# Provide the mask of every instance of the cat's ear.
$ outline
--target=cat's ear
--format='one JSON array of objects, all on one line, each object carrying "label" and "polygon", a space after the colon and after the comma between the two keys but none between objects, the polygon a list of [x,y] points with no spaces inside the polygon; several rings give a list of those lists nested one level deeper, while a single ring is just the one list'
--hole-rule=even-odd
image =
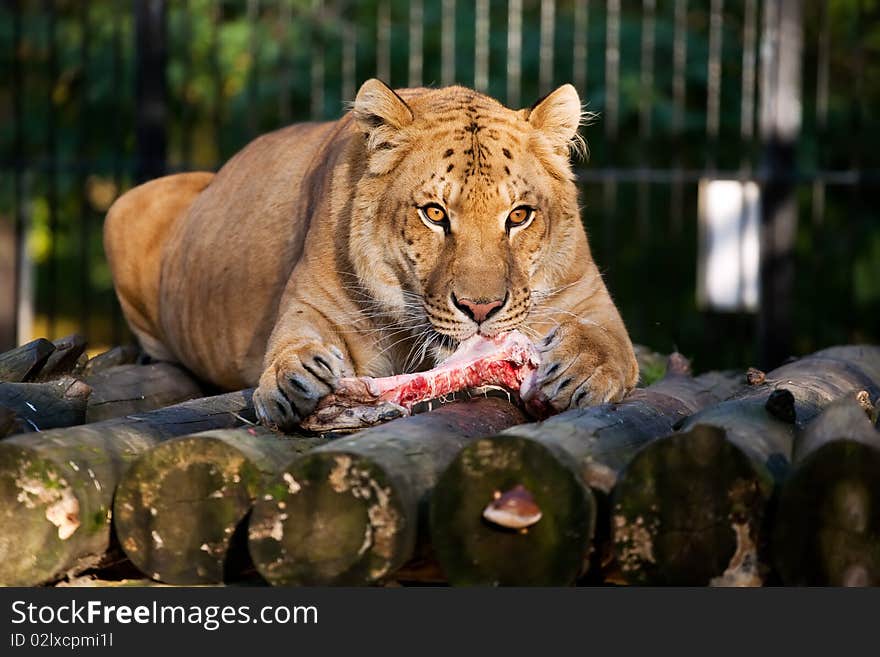
[{"label": "cat's ear", "polygon": [[352,108],[354,116],[363,131],[368,134],[377,128],[386,127],[399,130],[413,121],[413,113],[404,100],[382,81],[374,78],[364,82],[358,92]]},{"label": "cat's ear", "polygon": [[543,132],[554,143],[568,144],[576,138],[578,130],[584,117],[580,99],[576,90],[571,84],[564,84],[546,96],[536,102],[528,111],[528,120],[534,128]]},{"label": "cat's ear", "polygon": [[532,149],[544,162],[549,170],[555,177],[572,179],[573,175],[569,155],[585,156],[587,152],[586,143],[577,131],[590,115],[584,112],[577,92],[571,84],[564,84],[535,103],[531,108],[522,110],[521,113],[534,129],[532,144]]},{"label": "cat's ear", "polygon": [[393,169],[402,156],[406,142],[405,128],[412,123],[414,116],[410,108],[403,99],[384,83],[377,79],[368,79],[360,88],[352,107],[352,112],[356,122],[366,137],[366,146],[369,158],[369,169],[372,173],[381,175]]},{"label": "cat's ear", "polygon": [[572,154],[583,157],[587,155],[586,143],[578,132],[579,128],[587,123],[595,115],[584,111],[577,90],[570,84],[564,84],[538,101],[530,108],[522,111],[528,121],[544,138],[553,150],[562,155]]}]

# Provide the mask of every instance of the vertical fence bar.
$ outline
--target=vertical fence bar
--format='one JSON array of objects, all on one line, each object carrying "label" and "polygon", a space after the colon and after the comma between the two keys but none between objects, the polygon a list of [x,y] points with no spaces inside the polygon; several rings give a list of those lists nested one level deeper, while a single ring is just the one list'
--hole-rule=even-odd
[{"label": "vertical fence bar", "polygon": [[[114,102],[114,109],[118,117],[124,116],[122,104],[123,93],[122,86],[122,70],[123,60],[122,37],[122,12],[117,11],[112,14],[112,45],[111,86]],[[123,182],[123,132],[121,120],[112,121],[113,145],[112,173],[115,192],[117,197],[122,194]],[[114,292],[111,298],[112,310],[112,343],[117,345],[122,343],[125,326],[120,306]]]},{"label": "vertical fence bar", "polygon": [[47,154],[48,158],[47,177],[47,201],[49,217],[50,246],[48,256],[47,279],[48,293],[46,297],[48,304],[46,311],[47,323],[46,334],[51,339],[55,338],[57,314],[58,251],[57,246],[59,235],[58,208],[58,159],[57,136],[57,115],[55,110],[54,93],[58,77],[58,62],[56,32],[57,15],[54,0],[46,0],[44,6],[47,18],[48,67],[47,120]]},{"label": "vertical fence bar", "polygon": [[280,39],[280,43],[278,60],[279,72],[278,115],[282,126],[290,123],[292,119],[291,88],[292,82],[292,68],[290,46],[290,28],[293,18],[292,0],[281,0],[278,9],[278,16]]},{"label": "vertical fence bar", "polygon": [[672,230],[676,235],[680,234],[683,227],[683,189],[681,148],[685,122],[686,100],[687,29],[687,0],[675,0],[674,9],[673,58],[673,102],[671,122],[671,130],[673,138],[673,167],[674,171],[671,192],[671,216]]},{"label": "vertical fence bar", "polygon": [[644,139],[650,138],[652,133],[652,125],[654,58],[655,30],[655,20],[656,0],[643,0],[643,7],[641,37],[641,62],[639,116],[640,136]]},{"label": "vertical fence bar", "polygon": [[[827,127],[829,92],[830,26],[827,3],[822,1],[819,5],[819,29],[817,49],[816,98],[815,122],[817,150],[817,169],[821,170],[824,164],[823,151],[823,145],[827,137]],[[814,180],[812,186],[812,222],[815,227],[823,222],[825,211],[825,183],[818,175]]]},{"label": "vertical fence bar", "polygon": [[14,261],[12,276],[12,305],[8,318],[4,321],[0,338],[0,347],[4,350],[14,347],[24,337],[20,328],[22,306],[26,303],[23,295],[24,269],[27,262],[26,251],[26,232],[24,206],[23,173],[24,166],[24,124],[22,45],[22,0],[16,0],[13,6],[13,49],[12,74],[13,156],[12,160],[13,176],[14,241],[13,245]]},{"label": "vertical fence bar", "polygon": [[[756,65],[757,19],[758,13],[757,0],[745,0],[743,23],[743,38],[740,122],[740,179],[744,184],[752,175],[752,155],[754,136]],[[734,323],[734,335],[741,345],[754,344],[754,326],[752,322],[746,323],[746,317],[742,315],[741,320]],[[740,271],[746,271],[744,259],[744,245],[746,241],[746,221],[740,220],[738,256]],[[738,298],[744,302],[744,281],[740,276]]]},{"label": "vertical fence bar", "polygon": [[136,81],[135,86],[136,138],[137,150],[135,178],[138,183],[160,176],[165,172],[167,143],[167,85],[165,76],[167,60],[167,45],[166,36],[167,10],[165,0],[143,0],[135,4],[135,53]]},{"label": "vertical fence bar", "polygon": [[443,0],[442,5],[441,32],[441,79],[442,85],[447,86],[456,82],[456,59],[455,47],[456,43],[455,26],[456,4],[455,0]]},{"label": "vertical fence bar", "polygon": [[684,118],[686,103],[686,73],[687,51],[687,0],[675,0],[674,11],[673,64],[673,97],[672,128],[673,134],[680,135],[684,128]]},{"label": "vertical fence bar", "polygon": [[184,0],[180,8],[181,16],[180,56],[183,73],[183,83],[181,91],[180,106],[181,143],[182,166],[184,170],[190,170],[192,166],[192,149],[193,113],[189,98],[189,88],[193,75],[192,45],[193,41],[190,0]]},{"label": "vertical fence bar", "polygon": [[390,5],[388,0],[383,0],[378,4],[377,11],[377,53],[376,76],[387,84],[392,85],[390,68],[391,54],[390,38],[391,34],[391,28]]},{"label": "vertical fence bar", "polygon": [[612,140],[616,139],[618,130],[619,90],[620,40],[620,0],[607,0],[606,33],[605,68],[606,101],[605,114],[605,125],[607,137]]},{"label": "vertical fence bar", "polygon": [[763,367],[773,367],[791,354],[793,327],[792,315],[794,284],[794,243],[797,224],[797,201],[794,181],[796,141],[800,132],[802,29],[801,4],[799,0],[765,0],[761,52],[761,104],[760,126],[763,148],[764,185],[762,190],[760,268],[760,309],[758,325],[760,360]]},{"label": "vertical fence bar", "polygon": [[554,61],[555,9],[555,0],[541,0],[540,11],[540,39],[539,62],[539,88],[540,96],[549,93],[552,87],[554,75],[553,67]]},{"label": "vertical fence bar", "polygon": [[749,154],[749,147],[754,137],[755,86],[756,76],[756,54],[757,16],[757,0],[745,0],[743,31],[743,40],[741,92],[741,110],[740,133],[744,148],[741,160],[741,170],[744,177],[748,175],[751,168],[751,160]]},{"label": "vertical fence bar", "polygon": [[342,100],[346,102],[351,102],[355,99],[357,40],[357,26],[350,20],[344,20],[342,28],[343,41],[342,58]]},{"label": "vertical fence bar", "polygon": [[506,103],[509,107],[518,108],[521,102],[521,77],[522,47],[522,0],[508,0],[507,61],[507,80]]},{"label": "vertical fence bar", "polygon": [[250,69],[247,88],[248,100],[248,107],[246,111],[248,138],[254,138],[260,130],[259,123],[259,87],[260,83],[259,76],[260,45],[261,39],[259,32],[260,22],[260,0],[248,0],[246,14],[249,33],[249,40],[248,51],[250,62]]},{"label": "vertical fence bar", "polygon": [[420,87],[423,83],[423,66],[424,54],[423,50],[424,16],[423,0],[414,0],[410,3],[409,22],[409,58],[408,87]]},{"label": "vertical fence bar", "polygon": [[324,0],[312,0],[310,19],[308,23],[310,30],[311,57],[310,66],[310,112],[312,120],[321,120],[324,115],[324,49],[323,16]]},{"label": "vertical fence bar", "polygon": [[717,149],[720,121],[721,65],[723,12],[724,0],[712,0],[710,11],[709,36],[709,46],[707,72],[706,127],[706,134],[708,143],[707,156],[707,168],[711,171],[715,169],[717,164]]},{"label": "vertical fence bar", "polygon": [[220,57],[220,45],[221,27],[223,16],[222,0],[214,0],[212,9],[211,44],[211,72],[213,92],[213,102],[211,119],[212,123],[213,138],[216,148],[216,158],[219,163],[223,156],[222,137],[222,107],[224,99],[224,87],[222,65]]},{"label": "vertical fence bar", "polygon": [[587,81],[588,59],[588,48],[587,39],[589,8],[587,0],[575,0],[573,21],[574,29],[572,71],[573,82],[583,99],[588,99]]},{"label": "vertical fence bar", "polygon": [[[851,58],[851,84],[852,91],[848,96],[849,121],[848,126],[849,165],[851,170],[859,173],[849,188],[849,199],[848,216],[840,227],[840,235],[845,253],[855,253],[865,221],[876,222],[876,211],[867,205],[863,187],[865,183],[862,177],[862,169],[866,155],[865,128],[869,120],[867,114],[865,84],[867,63],[866,52],[866,35],[871,34],[864,28],[867,23],[865,14],[867,5],[864,0],[856,0],[850,43],[848,47]],[[843,317],[857,317],[856,310],[855,286],[850,285],[843,295],[843,303],[840,308]],[[854,263],[847,263],[848,277],[852,280],[854,272]]]},{"label": "vertical fence bar", "polygon": [[[606,149],[606,166],[615,164],[613,162],[618,133],[620,41],[620,17],[621,5],[620,0],[607,0],[606,11],[605,79],[606,95],[605,117]],[[617,181],[615,177],[609,176],[603,180],[603,210],[605,229],[605,261],[610,278],[614,273],[617,202]]]},{"label": "vertical fence bar", "polygon": [[91,337],[89,326],[92,295],[90,271],[90,246],[92,227],[91,214],[86,193],[89,132],[88,107],[90,40],[89,3],[82,3],[79,9],[81,38],[80,49],[80,67],[82,72],[80,83],[79,134],[77,149],[77,157],[79,161],[79,171],[77,177],[77,193],[79,197],[79,215],[80,227],[79,244],[80,278],[79,331],[88,338]]},{"label": "vertical fence bar", "polygon": [[[656,0],[643,0],[641,34],[639,125],[639,133],[642,144],[640,151],[640,164],[643,170],[651,164],[648,158],[649,150],[648,146],[652,135],[652,115],[653,103],[655,22]],[[638,226],[640,238],[644,240],[648,238],[649,222],[650,189],[646,179],[642,174],[638,184],[637,204]]]},{"label": "vertical fence bar", "polygon": [[[864,112],[865,54],[862,28],[865,10],[864,0],[855,0],[855,17],[853,33],[853,41],[851,45],[853,78],[852,83],[853,92],[849,97],[849,108],[851,120],[849,133],[850,147],[850,165],[852,170],[857,171],[861,169],[863,161],[863,148],[862,131],[864,127]],[[860,193],[858,183],[852,187],[857,200]]]},{"label": "vertical fence bar", "polygon": [[486,92],[489,84],[489,45],[490,25],[489,0],[476,0],[475,15],[475,61],[474,86],[478,91]]}]

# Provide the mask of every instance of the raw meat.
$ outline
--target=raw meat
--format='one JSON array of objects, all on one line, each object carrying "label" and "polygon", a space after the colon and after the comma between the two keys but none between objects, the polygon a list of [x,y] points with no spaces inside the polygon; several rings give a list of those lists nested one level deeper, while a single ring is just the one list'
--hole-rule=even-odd
[{"label": "raw meat", "polygon": [[461,343],[455,353],[435,368],[422,372],[381,378],[353,377],[340,379],[335,390],[320,401],[314,413],[301,423],[302,428],[312,431],[352,430],[410,414],[415,404],[470,388],[496,385],[527,399],[534,383],[533,376],[540,362],[538,353],[528,338],[518,331],[511,331],[492,338],[487,338],[476,335]]}]

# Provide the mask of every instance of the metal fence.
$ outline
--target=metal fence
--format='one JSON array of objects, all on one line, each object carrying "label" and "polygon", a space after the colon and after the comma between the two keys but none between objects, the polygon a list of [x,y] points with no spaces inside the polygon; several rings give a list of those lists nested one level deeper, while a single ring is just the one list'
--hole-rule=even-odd
[{"label": "metal fence", "polygon": [[[880,12],[874,3],[779,0],[477,0],[349,1],[317,0],[144,0],[131,3],[15,0],[0,7],[0,37],[5,55],[0,93],[3,155],[0,188],[0,344],[79,331],[97,345],[126,340],[100,244],[101,218],[112,200],[135,183],[173,170],[214,169],[256,135],[296,120],[338,117],[362,80],[375,75],[395,86],[466,84],[514,106],[528,105],[559,83],[572,81],[599,119],[584,132],[591,149],[590,161],[578,165],[586,225],[597,260],[635,339],[659,349],[678,347],[707,367],[760,361],[766,364],[834,342],[880,339],[880,226],[866,199],[878,181],[880,134],[868,111],[880,94],[877,58]],[[697,306],[698,184],[712,177],[759,181],[762,191],[761,312],[720,313]]]}]

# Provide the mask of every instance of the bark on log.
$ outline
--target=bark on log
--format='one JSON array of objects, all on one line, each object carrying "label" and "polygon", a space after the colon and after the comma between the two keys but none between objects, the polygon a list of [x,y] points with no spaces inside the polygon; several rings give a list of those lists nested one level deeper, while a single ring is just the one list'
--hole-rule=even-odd
[{"label": "bark on log", "polygon": [[46,339],[40,338],[4,353],[0,354],[0,381],[11,382],[21,382],[32,381],[55,349],[54,344]]},{"label": "bark on log", "polygon": [[83,368],[82,377],[88,377],[115,366],[133,364],[139,359],[141,352],[137,346],[131,345],[124,345],[115,347],[88,360]]},{"label": "bark on log", "polygon": [[761,585],[766,573],[767,522],[775,486],[787,474],[797,422],[804,425],[830,403],[855,389],[867,389],[876,397],[880,380],[880,347],[852,347],[830,348],[785,365],[765,375],[765,382],[754,386],[741,395],[700,412],[684,421],[680,432],[650,444],[633,459],[617,483],[612,500],[614,550],[624,579],[633,584],[728,585]]},{"label": "bark on log", "polygon": [[99,563],[110,544],[111,500],[119,478],[134,460],[161,440],[203,430],[233,427],[242,424],[242,417],[253,422],[252,391],[248,390],[187,402],[155,411],[83,426],[12,437],[0,442],[0,585],[33,585],[57,579],[67,573],[74,573]]},{"label": "bark on log", "polygon": [[60,582],[55,586],[58,588],[143,588],[147,587],[152,588],[162,588],[168,585],[148,579],[121,579],[117,580],[109,579],[102,579],[91,576],[83,576],[73,578],[69,581]]},{"label": "bark on log", "polygon": [[73,334],[53,341],[54,349],[35,378],[36,381],[48,381],[67,374],[78,375],[80,369],[84,366],[88,359],[84,352],[87,344],[84,336]]},{"label": "bark on log", "polygon": [[248,427],[204,432],[163,442],[142,455],[121,478],[114,499],[114,528],[123,550],[138,569],[154,579],[173,584],[210,584],[223,582],[227,575],[235,575],[248,563],[245,536],[236,531],[250,510],[255,499],[291,460],[313,448],[328,443],[327,439],[319,437],[289,436],[261,427]]},{"label": "bark on log", "polygon": [[196,380],[182,368],[168,363],[156,363],[147,365],[121,365],[104,369],[86,378],[85,382],[93,389],[88,401],[84,420],[89,423],[101,421],[130,414],[154,410],[162,407],[203,396],[204,392]]},{"label": "bark on log", "polygon": [[434,411],[400,419],[339,439],[300,458],[288,466],[255,504],[249,527],[249,549],[257,570],[271,583],[281,585],[351,585],[375,582],[387,577],[412,558],[418,545],[425,543],[427,499],[439,475],[457,453],[469,440],[495,432],[525,420],[521,412],[507,401],[491,397],[446,404]]},{"label": "bark on log", "polygon": [[34,431],[32,427],[14,411],[6,407],[0,406],[0,439],[5,438],[6,436]]},{"label": "bark on log", "polygon": [[0,383],[0,405],[14,412],[36,430],[41,431],[61,427],[68,427],[81,424],[85,421],[87,401],[92,389],[80,380],[70,377],[64,377],[53,381],[37,383]]},{"label": "bark on log", "polygon": [[406,562],[402,567],[395,570],[390,581],[396,582],[401,585],[415,584],[446,585],[447,580],[430,548],[426,546],[415,558]]},{"label": "bark on log", "polygon": [[880,433],[872,425],[864,409],[854,397],[849,395],[830,406],[796,438],[792,473],[783,486],[774,526],[772,548],[774,564],[784,584],[806,586],[880,586],[880,481]]},{"label": "bark on log", "polygon": [[[480,439],[464,448],[441,477],[432,496],[430,522],[433,550],[452,585],[568,585],[586,570],[596,523],[597,499],[601,509],[600,533],[607,517],[607,496],[619,472],[640,446],[671,431],[675,423],[699,409],[732,394],[741,384],[713,373],[691,379],[686,360],[679,354],[673,355],[665,378],[644,389],[637,389],[621,403],[603,405],[566,412],[542,422],[517,426],[492,437]],[[495,499],[521,485],[533,497],[541,514],[539,521],[518,531],[486,521],[483,510]]]}]

